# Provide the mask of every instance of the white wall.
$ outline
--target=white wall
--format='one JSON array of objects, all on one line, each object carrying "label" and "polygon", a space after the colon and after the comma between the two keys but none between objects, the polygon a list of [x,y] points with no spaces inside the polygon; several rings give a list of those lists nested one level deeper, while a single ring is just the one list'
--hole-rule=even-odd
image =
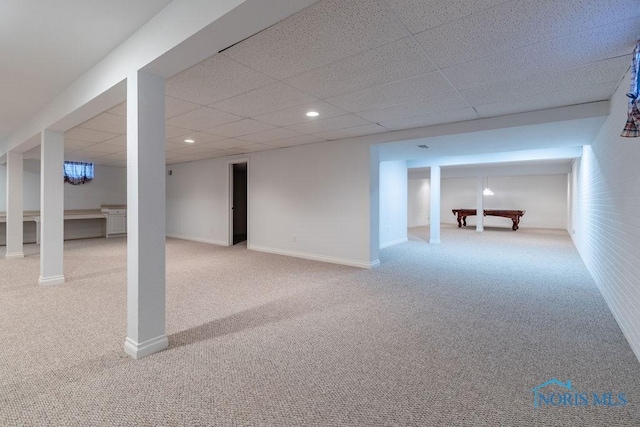
[{"label": "white wall", "polygon": [[[367,143],[337,141],[319,144],[313,144],[248,154],[248,180],[249,216],[248,245],[250,249],[369,268],[378,262],[377,255],[370,247],[371,205],[371,191],[370,148]],[[228,158],[207,160],[167,166],[173,173],[167,180],[167,234],[171,236],[220,244],[228,244]]]},{"label": "white wall", "polygon": [[[68,210],[73,209],[99,209],[102,204],[126,204],[126,168],[95,165],[95,179],[89,183],[75,186],[66,183],[64,187],[64,208]],[[24,210],[39,210],[40,206],[40,160],[24,160]],[[6,211],[6,165],[1,165],[0,170],[0,211]],[[61,171],[59,179],[63,180],[63,172]]]},{"label": "white wall", "polygon": [[640,138],[623,138],[619,136],[626,120],[627,99],[624,94],[628,91],[629,75],[628,73],[611,100],[611,114],[591,146],[584,148],[582,158],[574,164],[575,184],[572,192],[575,198],[573,205],[573,237],[579,252],[636,355],[640,360],[640,263],[640,214],[638,210],[640,203],[640,175],[638,167],[640,156]]},{"label": "white wall", "polygon": [[[463,208],[468,208],[472,209],[476,207],[476,195],[477,189],[476,178],[472,177],[465,177],[463,178],[451,178],[441,179],[441,223],[446,224],[456,224],[456,218],[452,213],[452,209]],[[470,217],[466,220],[468,225],[475,225],[475,221],[474,217]]]},{"label": "white wall", "polygon": [[430,183],[428,179],[422,178],[412,178],[409,175],[408,184],[408,218],[407,223],[408,227],[412,227],[425,226],[429,224],[430,200]]},{"label": "white wall", "polygon": [[408,188],[408,178],[407,165],[406,161],[387,161],[380,162],[379,177],[380,181],[379,190],[379,225],[380,247],[382,248],[405,242],[407,241],[407,210],[408,202],[407,198]]},{"label": "white wall", "polygon": [[[218,158],[207,160],[177,164],[167,166],[167,170],[172,172],[172,176],[167,174],[166,188],[167,194],[167,232],[169,236],[215,244],[224,245],[229,244],[229,158]],[[250,173],[251,164],[247,165]]]},{"label": "white wall", "polygon": [[[568,207],[567,192],[567,184],[568,176],[564,174],[555,175],[497,176],[489,178],[489,186],[495,195],[484,197],[484,209],[514,209],[527,211],[520,222],[520,227],[563,229],[567,229],[567,211]],[[468,177],[466,178],[446,178],[441,181],[442,190],[441,203],[441,223],[457,224],[456,218],[451,211],[457,208],[476,208],[477,177]],[[494,227],[512,227],[509,219],[495,217],[484,217],[484,226]],[[476,225],[475,217],[469,217],[466,225]]]},{"label": "white wall", "polygon": [[[68,210],[79,209],[99,209],[102,204],[126,204],[126,168],[112,167],[96,165],[94,181],[76,186],[68,184],[64,184],[64,209]],[[25,211],[40,211],[40,160],[25,160],[23,186]],[[66,222],[64,233],[65,239],[94,237],[103,236],[104,219],[88,219],[80,221],[74,221],[72,225]],[[6,211],[6,166],[2,165],[0,169],[0,211]],[[35,222],[24,222],[24,243],[32,243],[36,241]],[[5,245],[5,225],[0,225],[0,245]],[[61,171],[59,179],[63,180],[63,172]]]}]

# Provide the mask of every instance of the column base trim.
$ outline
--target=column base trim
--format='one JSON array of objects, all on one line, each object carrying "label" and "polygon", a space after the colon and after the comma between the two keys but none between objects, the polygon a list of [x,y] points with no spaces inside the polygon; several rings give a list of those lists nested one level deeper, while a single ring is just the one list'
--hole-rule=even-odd
[{"label": "column base trim", "polygon": [[52,286],[61,284],[65,283],[65,279],[64,275],[60,275],[58,276],[54,276],[43,278],[45,277],[40,276],[38,280],[39,285],[44,286]]},{"label": "column base trim", "polygon": [[22,252],[13,252],[9,253],[6,253],[5,255],[5,259],[17,259],[24,258],[24,253]]},{"label": "column base trim", "polygon": [[441,242],[441,240],[439,239],[435,240],[435,239],[431,240],[428,242],[431,244],[440,244]]},{"label": "column base trim", "polygon": [[163,335],[138,343],[131,338],[127,337],[125,341],[124,348],[125,352],[135,359],[139,359],[152,354],[163,350],[169,347],[168,335],[164,334]]}]

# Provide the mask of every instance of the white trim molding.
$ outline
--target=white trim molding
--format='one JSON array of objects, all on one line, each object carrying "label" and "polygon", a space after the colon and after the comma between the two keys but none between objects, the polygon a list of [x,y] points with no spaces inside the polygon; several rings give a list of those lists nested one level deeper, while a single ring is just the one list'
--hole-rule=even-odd
[{"label": "white trim molding", "polygon": [[24,258],[24,253],[22,252],[14,252],[10,253],[6,253],[5,258],[6,259],[17,259]]},{"label": "white trim molding", "polygon": [[374,268],[380,265],[380,259],[369,262],[360,261],[342,258],[314,254],[299,252],[283,250],[260,246],[248,245],[248,249],[262,252],[293,257],[336,264],[368,269]]},{"label": "white trim molding", "polygon": [[44,277],[40,276],[38,280],[39,285],[44,286],[52,286],[61,284],[65,283],[65,278],[62,274],[58,276]]},{"label": "white trim molding", "polygon": [[124,346],[125,352],[135,359],[139,359],[152,354],[163,350],[169,347],[168,335],[164,334],[157,337],[145,341],[141,343],[137,343],[127,336]]},{"label": "white trim molding", "polygon": [[217,245],[222,246],[228,246],[226,241],[211,239],[202,238],[190,236],[175,234],[167,234],[166,237],[171,238],[182,240],[191,241],[202,243]]}]

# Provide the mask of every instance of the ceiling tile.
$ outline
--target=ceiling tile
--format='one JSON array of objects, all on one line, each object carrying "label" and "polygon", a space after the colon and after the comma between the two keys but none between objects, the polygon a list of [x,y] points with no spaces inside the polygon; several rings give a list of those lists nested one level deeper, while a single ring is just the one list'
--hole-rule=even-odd
[{"label": "ceiling tile", "polygon": [[420,33],[416,37],[436,64],[443,68],[513,49],[531,45],[538,42],[578,32],[635,16],[640,14],[637,0],[610,0],[606,1],[594,0],[540,0],[534,1],[518,0],[502,3],[492,8],[486,9],[450,23],[439,26]]},{"label": "ceiling tile", "polygon": [[352,127],[341,129],[324,132],[320,132],[313,135],[315,135],[328,140],[335,140],[348,138],[367,135],[378,133],[387,132],[388,130],[383,127],[376,124],[367,124],[367,125]]},{"label": "ceiling tile", "polygon": [[65,160],[70,161],[80,161],[91,162],[95,159],[99,158],[101,156],[106,154],[104,153],[87,151],[85,150],[78,150],[71,153],[65,155]]},{"label": "ceiling tile", "polygon": [[326,98],[347,93],[433,71],[437,68],[426,56],[423,50],[413,37],[409,37],[330,64],[290,78],[284,81],[288,84],[320,98]]},{"label": "ceiling tile", "polygon": [[125,116],[126,118],[127,112],[126,101],[125,101],[110,109],[107,112],[121,116]]},{"label": "ceiling tile", "polygon": [[[106,139],[103,143],[105,144],[123,146],[121,147],[126,147],[127,143],[127,135],[125,134],[126,135],[121,135],[117,137],[107,140]],[[66,146],[66,141],[65,144]]]},{"label": "ceiling tile", "polygon": [[[91,146],[95,144],[95,142],[80,141],[71,139],[65,137],[65,141],[64,144],[65,150],[69,149],[70,151],[75,150],[86,148]],[[40,151],[40,146],[39,146],[35,148],[39,151]]]},{"label": "ceiling tile", "polygon": [[239,154],[262,151],[270,150],[275,148],[275,147],[268,145],[256,143],[249,143],[249,144],[229,149],[227,151],[235,152]]},{"label": "ceiling tile", "polygon": [[81,124],[80,127],[93,130],[123,134],[127,132],[127,122],[125,117],[105,112]]},{"label": "ceiling tile", "polygon": [[353,114],[348,114],[346,115],[322,119],[291,126],[289,129],[303,133],[316,133],[325,131],[329,131],[351,127],[372,124],[364,119]]},{"label": "ceiling tile", "polygon": [[194,132],[190,130],[181,128],[165,125],[165,138],[167,139],[174,138]]},{"label": "ceiling tile", "polygon": [[439,124],[478,119],[479,117],[477,113],[471,108],[464,108],[462,109],[454,110],[443,112],[430,114],[425,116],[415,116],[382,122],[379,124],[390,130],[401,130],[429,126]]},{"label": "ceiling tile", "polygon": [[103,155],[99,156],[100,161],[126,161],[127,159],[127,155],[126,151],[122,151],[122,152]]},{"label": "ceiling tile", "polygon": [[326,141],[326,140],[315,135],[302,134],[304,135],[301,135],[289,138],[281,139],[269,142],[269,145],[280,147],[287,147],[291,146],[322,142]]},{"label": "ceiling tile", "polygon": [[613,81],[618,82],[629,66],[629,58],[621,57],[563,70],[540,74],[520,79],[501,82],[473,88],[460,91],[462,95],[473,106],[512,100],[525,99],[530,96],[572,89],[576,90],[589,91],[589,86]]},{"label": "ceiling tile", "polygon": [[248,92],[212,105],[211,106],[218,109],[247,117],[253,117],[262,114],[316,101],[318,100],[310,95],[284,84],[280,82],[277,82],[268,86]]},{"label": "ceiling tile", "polygon": [[263,72],[277,79],[283,79],[350,56],[357,53],[406,37],[410,34],[390,10],[383,0],[327,0],[321,1],[238,44],[226,50],[224,54],[252,68]]},{"label": "ceiling tile", "polygon": [[[181,99],[176,98],[169,96],[165,96],[165,118],[169,118],[191,111],[200,107],[200,105],[185,101]],[[126,117],[127,111],[126,101],[107,111],[110,113],[121,116]]]},{"label": "ceiling tile", "polygon": [[325,118],[347,114],[349,112],[322,101],[318,101],[310,103],[300,105],[282,110],[277,111],[260,115],[253,117],[257,120],[279,126],[288,126],[313,120],[318,120],[315,118],[306,117],[306,112],[313,111],[320,113],[318,117]]},{"label": "ceiling tile", "polygon": [[416,101],[456,91],[442,75],[439,71],[429,73],[390,83],[365,89],[360,91],[327,99],[326,101],[352,112],[356,112],[363,111]]},{"label": "ceiling tile", "polygon": [[231,138],[267,130],[274,128],[276,126],[269,124],[250,119],[241,120],[210,129],[207,129],[207,132],[214,133],[222,136]]},{"label": "ceiling tile", "polygon": [[174,137],[170,138],[166,138],[168,142],[180,143],[184,143],[184,140],[189,139],[193,140],[197,143],[207,143],[227,139],[223,136],[217,135],[205,132],[197,132],[187,131],[187,133]]},{"label": "ceiling tile", "polygon": [[211,104],[242,93],[251,90],[273,83],[273,79],[244,65],[238,63],[226,56],[217,54],[168,79],[166,85],[166,95],[203,105]]},{"label": "ceiling tile", "polygon": [[184,147],[186,143],[182,142],[182,143],[166,141],[165,144],[166,152],[169,153],[180,149]]},{"label": "ceiling tile", "polygon": [[416,34],[425,30],[431,28],[456,20],[481,10],[491,7],[509,0],[387,0],[388,4],[412,34]]},{"label": "ceiling tile", "polygon": [[205,144],[212,149],[225,149],[232,148],[240,146],[247,145],[248,142],[237,139],[231,138],[227,138],[229,139],[225,139]]},{"label": "ceiling tile", "polygon": [[65,133],[65,139],[70,139],[78,141],[83,141],[96,143],[101,142],[119,136],[118,133],[100,131],[78,127],[74,127],[76,128],[71,129]]},{"label": "ceiling tile", "polygon": [[615,57],[628,55],[633,49],[635,42],[634,29],[640,28],[640,16],[632,19],[563,37],[558,38],[522,48],[512,50],[444,69],[443,72],[457,89],[462,89],[507,80],[512,80],[543,72],[572,67]]},{"label": "ceiling tile", "polygon": [[396,105],[380,109],[364,111],[355,114],[375,123],[387,120],[395,120],[401,118],[427,114],[441,111],[445,111],[463,108],[469,105],[462,96],[455,92],[426,99],[421,101]]},{"label": "ceiling tile", "polygon": [[290,129],[284,128],[275,128],[273,129],[248,135],[244,135],[238,138],[248,142],[267,143],[276,140],[282,139],[289,138],[301,135],[300,132],[294,131]]},{"label": "ceiling tile", "polygon": [[610,99],[617,86],[616,82],[594,85],[588,85],[585,90],[577,91],[574,89],[559,91],[524,97],[502,102],[479,105],[476,108],[481,117],[489,117],[531,111],[585,103]]},{"label": "ceiling tile", "polygon": [[172,150],[173,153],[186,154],[197,154],[207,152],[215,151],[215,148],[208,144],[185,144],[184,146],[178,149]]},{"label": "ceiling tile", "polygon": [[167,119],[196,109],[200,107],[200,105],[182,100],[174,97],[166,96],[165,99],[165,118]]},{"label": "ceiling tile", "polygon": [[196,131],[199,131],[242,119],[242,117],[222,111],[207,107],[200,107],[200,108],[172,118],[165,121],[168,125]]},{"label": "ceiling tile", "polygon": [[84,152],[93,152],[105,154],[126,151],[126,147],[120,147],[122,146],[103,144],[105,143],[99,143],[86,148],[79,151]]}]

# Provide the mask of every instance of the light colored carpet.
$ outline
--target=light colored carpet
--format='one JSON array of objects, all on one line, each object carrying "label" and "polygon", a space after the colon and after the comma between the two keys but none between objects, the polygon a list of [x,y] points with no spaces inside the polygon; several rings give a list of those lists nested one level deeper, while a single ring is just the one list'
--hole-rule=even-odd
[{"label": "light colored carpet", "polygon": [[[66,284],[58,287],[37,287],[39,259],[36,245],[26,245],[27,258],[0,262],[0,425],[112,425],[135,426],[176,425],[243,426],[499,426],[597,426],[640,425],[640,364],[632,353],[565,231],[489,229],[485,233],[445,226],[441,245],[426,245],[427,228],[412,229],[410,242],[381,251],[382,266],[370,271],[249,251],[243,246],[227,248],[176,240],[167,242],[167,330],[170,335],[170,349],[135,362],[122,349],[126,331],[126,248],[124,238],[65,241]],[[534,410],[531,388],[551,378],[570,380],[579,391],[625,392],[630,404],[619,407],[545,407]]]}]

